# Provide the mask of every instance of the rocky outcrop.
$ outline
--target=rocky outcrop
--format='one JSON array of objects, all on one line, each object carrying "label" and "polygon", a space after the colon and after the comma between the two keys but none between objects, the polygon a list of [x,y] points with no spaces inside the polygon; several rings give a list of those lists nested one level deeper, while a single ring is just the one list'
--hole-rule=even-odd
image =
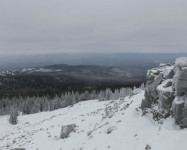
[{"label": "rocky outcrop", "polygon": [[71,125],[62,126],[61,131],[60,138],[64,139],[67,138],[68,138],[69,134],[74,131],[75,131],[76,125],[74,124],[69,124]]},{"label": "rocky outcrop", "polygon": [[183,57],[176,59],[175,65],[167,64],[161,64],[158,68],[154,68],[150,70],[148,70],[147,75],[147,80],[145,92],[145,97],[142,101],[141,107],[144,111],[148,108],[152,108],[153,112],[157,111],[156,115],[160,114],[164,116],[168,116],[168,114],[172,115],[175,117],[176,121],[179,125],[183,127],[187,127],[187,57]]}]

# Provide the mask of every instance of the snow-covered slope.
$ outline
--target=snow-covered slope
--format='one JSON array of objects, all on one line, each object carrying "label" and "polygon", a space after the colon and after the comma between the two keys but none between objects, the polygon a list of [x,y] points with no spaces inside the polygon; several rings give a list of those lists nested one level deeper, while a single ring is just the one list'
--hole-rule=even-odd
[{"label": "snow-covered slope", "polygon": [[[187,146],[186,138],[187,138],[187,129],[180,129],[174,122],[174,118],[167,118],[167,120],[163,120],[163,124],[159,124],[151,119],[151,116],[142,116],[142,112],[139,108],[141,101],[144,96],[144,92],[139,90],[139,93],[133,96],[127,97],[123,100],[107,101],[99,102],[95,100],[81,102],[70,107],[50,112],[44,112],[36,114],[19,116],[19,124],[15,126],[8,124],[8,116],[0,116],[0,150],[8,150],[16,148],[26,148],[26,150],[99,150],[144,150],[147,144],[149,144],[152,150],[185,150]],[[76,131],[71,133],[67,139],[59,139],[62,125],[74,124],[73,123],[77,124]]]}]

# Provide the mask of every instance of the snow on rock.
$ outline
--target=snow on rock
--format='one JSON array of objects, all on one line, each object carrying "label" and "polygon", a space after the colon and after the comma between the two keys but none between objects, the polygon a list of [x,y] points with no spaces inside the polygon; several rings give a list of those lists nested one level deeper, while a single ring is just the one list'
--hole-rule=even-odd
[{"label": "snow on rock", "polygon": [[[0,150],[9,150],[17,148],[24,148],[27,150],[109,150],[144,150],[145,148],[155,150],[182,150],[186,149],[187,145],[186,139],[187,135],[187,129],[181,129],[175,124],[175,120],[171,117],[164,119],[162,125],[154,121],[150,115],[142,116],[142,112],[140,108],[141,100],[144,96],[144,91],[140,91],[136,95],[124,97],[124,100],[113,100],[100,102],[97,100],[86,101],[75,104],[73,107],[68,107],[50,112],[44,112],[35,114],[19,116],[18,119],[19,121],[17,125],[13,126],[8,123],[8,116],[0,116]],[[62,126],[74,124],[78,126],[74,132],[71,132],[69,138],[61,139],[59,135]],[[113,112],[113,117],[108,118],[106,108]]]},{"label": "snow on rock", "polygon": [[[176,59],[175,65],[165,64],[161,64],[158,68],[154,68],[148,71],[147,76],[147,83],[145,93],[145,97],[143,98],[141,106],[144,111],[147,112],[147,108],[153,109],[150,111],[154,112],[153,117],[158,116],[156,117],[165,116],[174,115],[177,123],[182,127],[187,127],[187,68],[187,57],[183,57]],[[156,113],[155,111],[157,110],[152,111],[155,106],[156,105],[158,105],[158,109]]]},{"label": "snow on rock", "polygon": [[158,91],[163,91],[161,92],[165,91],[172,92],[172,81],[174,80],[170,79],[167,79],[163,81],[157,88]]},{"label": "snow on rock", "polygon": [[65,139],[63,138],[68,138],[69,134],[74,131],[75,131],[76,125],[75,124],[72,124],[68,125],[62,126],[61,131],[60,138]]},{"label": "snow on rock", "polygon": [[164,107],[169,110],[171,108],[172,102],[174,98],[174,91],[172,89],[172,79],[167,79],[163,81],[157,88],[158,94],[158,98],[161,102]]},{"label": "snow on rock", "polygon": [[173,107],[172,107],[176,121],[179,123],[182,123],[183,119],[183,110],[185,101],[184,97],[177,97],[179,96],[175,97],[174,101],[173,102]]},{"label": "snow on rock", "polygon": [[178,67],[187,67],[187,57],[179,57],[181,58],[177,58],[175,62],[175,65]]}]

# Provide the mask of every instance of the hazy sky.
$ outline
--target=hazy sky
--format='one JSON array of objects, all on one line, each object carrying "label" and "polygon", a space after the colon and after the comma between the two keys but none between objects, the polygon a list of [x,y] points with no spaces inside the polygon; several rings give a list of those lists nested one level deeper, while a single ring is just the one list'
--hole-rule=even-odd
[{"label": "hazy sky", "polygon": [[114,52],[187,52],[187,0],[0,0],[0,54],[21,54],[44,53],[73,52],[73,53],[84,52],[88,53],[99,52],[105,53]]}]

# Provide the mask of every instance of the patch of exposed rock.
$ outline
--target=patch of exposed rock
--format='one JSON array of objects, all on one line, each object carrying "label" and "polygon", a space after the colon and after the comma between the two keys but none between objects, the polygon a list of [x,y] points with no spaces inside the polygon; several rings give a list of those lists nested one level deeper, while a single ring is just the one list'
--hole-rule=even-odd
[{"label": "patch of exposed rock", "polygon": [[74,124],[69,124],[71,125],[62,126],[61,131],[60,138],[64,139],[67,138],[68,138],[69,134],[74,131],[75,131],[76,125]]},{"label": "patch of exposed rock", "polygon": [[147,75],[147,80],[145,92],[145,97],[142,101],[141,107],[144,111],[145,113],[149,107],[152,113],[153,113],[153,117],[156,119],[165,118],[170,115],[173,115],[175,118],[177,123],[182,127],[187,127],[187,57],[183,57],[176,59],[176,60],[174,65],[168,64],[161,64],[158,68],[154,68],[150,70],[148,70]]}]

